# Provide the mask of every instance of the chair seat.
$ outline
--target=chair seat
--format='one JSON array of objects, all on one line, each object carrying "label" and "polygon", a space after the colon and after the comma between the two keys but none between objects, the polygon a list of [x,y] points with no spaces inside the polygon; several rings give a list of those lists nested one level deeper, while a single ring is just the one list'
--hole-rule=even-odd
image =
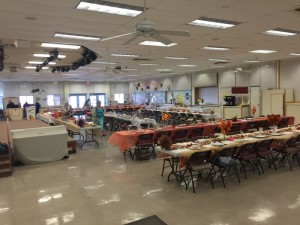
[{"label": "chair seat", "polygon": [[193,171],[195,171],[203,170],[210,169],[211,168],[211,164],[209,163],[205,163],[200,165],[194,164],[195,165],[191,164],[190,167]]},{"label": "chair seat", "polygon": [[260,150],[258,153],[259,156],[262,157],[269,156],[267,155],[272,155],[272,150],[268,149],[264,149],[266,150]]},{"label": "chair seat", "polygon": [[251,160],[256,158],[256,154],[255,153],[252,153],[248,154],[241,154],[240,157],[241,159],[247,161],[247,160]]},{"label": "chair seat", "polygon": [[295,154],[300,151],[300,149],[296,147],[287,147],[286,150],[287,153],[291,154]]}]

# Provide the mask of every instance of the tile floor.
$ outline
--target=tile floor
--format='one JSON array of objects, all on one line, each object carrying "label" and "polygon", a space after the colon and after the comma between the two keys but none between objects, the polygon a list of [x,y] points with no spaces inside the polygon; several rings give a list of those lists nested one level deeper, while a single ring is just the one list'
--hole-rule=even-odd
[{"label": "tile floor", "polygon": [[87,225],[116,225],[128,223],[134,220],[155,214],[169,225],[246,225],[254,224],[291,225],[300,224],[300,167],[294,166],[294,171],[290,172],[288,167],[280,167],[278,171],[271,169],[266,169],[265,174],[259,177],[256,173],[250,173],[247,180],[243,179],[239,185],[234,177],[229,177],[226,181],[227,186],[224,190],[220,181],[216,181],[214,191],[207,183],[199,183],[194,194],[191,189],[186,191],[183,186],[178,185],[174,178],[169,182],[165,178],[160,176],[162,161],[154,160],[138,162],[124,159],[122,154],[115,148],[106,144],[103,138],[99,148],[92,144],[86,146],[76,154],[70,155],[69,160],[30,166],[15,167],[13,176],[0,179],[0,225],[60,225],[64,224]]}]

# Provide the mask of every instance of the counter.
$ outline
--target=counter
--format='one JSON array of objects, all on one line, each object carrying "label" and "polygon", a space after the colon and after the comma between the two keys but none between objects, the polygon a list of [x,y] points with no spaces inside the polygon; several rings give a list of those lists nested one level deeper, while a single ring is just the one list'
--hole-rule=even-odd
[{"label": "counter", "polygon": [[238,117],[236,118],[243,118],[249,116],[249,105],[240,105],[238,106],[223,106],[223,118],[226,119],[230,119],[236,116]]}]

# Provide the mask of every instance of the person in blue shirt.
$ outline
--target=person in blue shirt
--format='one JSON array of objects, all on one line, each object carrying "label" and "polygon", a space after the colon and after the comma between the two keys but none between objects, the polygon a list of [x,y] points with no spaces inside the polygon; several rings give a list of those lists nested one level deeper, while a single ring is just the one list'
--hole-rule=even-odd
[{"label": "person in blue shirt", "polygon": [[101,106],[101,101],[97,101],[97,103],[93,110],[92,116],[93,120],[93,121],[96,125],[100,126],[101,131],[101,135],[104,136],[106,135],[103,133],[104,123],[104,112],[102,107]]}]

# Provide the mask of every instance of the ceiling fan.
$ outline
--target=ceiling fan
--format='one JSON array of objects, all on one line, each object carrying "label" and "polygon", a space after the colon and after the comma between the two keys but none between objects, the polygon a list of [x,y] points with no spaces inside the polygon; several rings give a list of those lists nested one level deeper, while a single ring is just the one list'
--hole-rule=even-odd
[{"label": "ceiling fan", "polygon": [[[148,38],[150,37],[157,41],[158,41],[166,45],[173,43],[170,39],[163,36],[162,35],[184,36],[190,36],[190,33],[186,31],[172,30],[166,30],[156,29],[156,25],[154,22],[147,20],[144,18],[145,19],[141,21],[136,23],[134,32],[127,33],[111,37],[101,39],[101,41],[105,41],[130,35],[135,35],[132,37],[124,43],[122,44],[124,45],[128,45],[130,44],[138,38],[140,37],[144,37]],[[146,10],[146,0],[144,0],[144,13]]]}]

